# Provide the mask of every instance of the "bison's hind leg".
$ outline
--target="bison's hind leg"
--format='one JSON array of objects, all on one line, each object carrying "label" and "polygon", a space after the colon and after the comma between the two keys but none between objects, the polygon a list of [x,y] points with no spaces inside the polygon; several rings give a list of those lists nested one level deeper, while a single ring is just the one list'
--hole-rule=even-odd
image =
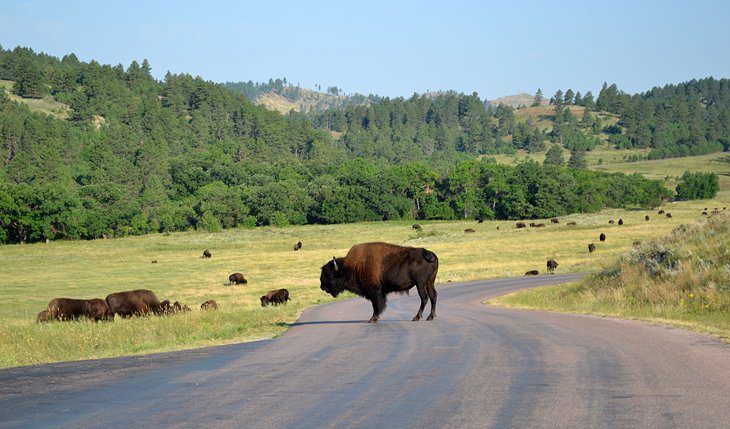
[{"label": "bison's hind leg", "polygon": [[433,284],[432,283],[426,288],[426,292],[428,293],[429,298],[431,302],[431,311],[429,315],[426,320],[428,321],[433,320],[436,314],[435,313],[437,296],[437,292]]},{"label": "bison's hind leg", "polygon": [[422,286],[419,284],[418,286],[417,284],[417,289],[421,302],[419,309],[417,313],[412,320],[413,321],[418,321],[421,319],[423,311],[427,302],[428,298],[426,290],[426,288]]}]

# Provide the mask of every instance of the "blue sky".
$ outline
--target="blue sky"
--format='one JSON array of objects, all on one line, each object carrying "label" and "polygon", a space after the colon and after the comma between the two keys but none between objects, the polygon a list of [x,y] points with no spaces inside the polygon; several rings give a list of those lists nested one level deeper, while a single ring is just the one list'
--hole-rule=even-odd
[{"label": "blue sky", "polygon": [[149,59],[155,76],[161,79],[167,71],[194,74],[213,81],[264,81],[281,76],[304,87],[336,85],[348,92],[372,93],[390,96],[408,96],[415,92],[452,89],[491,98],[522,92],[534,93],[539,86],[547,96],[561,88],[597,92],[604,81],[617,83],[620,89],[633,93],[656,86],[709,76],[730,78],[730,1],[521,1],[509,2],[431,1],[233,2],[214,1],[192,2],[131,1],[116,2],[56,1],[5,1],[0,9],[0,44],[6,49],[21,45],[59,57],[72,51],[83,61],[94,59],[102,63],[127,65],[133,60]]}]

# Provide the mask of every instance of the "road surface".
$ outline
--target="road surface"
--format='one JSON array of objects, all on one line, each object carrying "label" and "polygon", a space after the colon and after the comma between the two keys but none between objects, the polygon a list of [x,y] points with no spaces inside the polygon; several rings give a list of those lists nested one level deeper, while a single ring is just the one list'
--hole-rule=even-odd
[{"label": "road surface", "polygon": [[360,298],[310,308],[282,337],[273,340],[170,353],[0,370],[0,428],[97,427],[339,428],[344,427],[401,428],[508,428],[689,428],[730,427],[730,345],[705,335],[645,323],[531,311],[519,311],[483,306],[484,299],[521,288],[576,280],[576,274],[494,280],[440,286],[436,321],[410,322],[418,307],[417,293],[407,298],[394,295],[379,324],[367,324],[372,306]]}]

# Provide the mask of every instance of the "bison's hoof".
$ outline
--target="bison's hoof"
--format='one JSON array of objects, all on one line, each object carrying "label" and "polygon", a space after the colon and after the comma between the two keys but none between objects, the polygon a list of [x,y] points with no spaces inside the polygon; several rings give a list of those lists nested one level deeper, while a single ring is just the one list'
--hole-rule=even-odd
[{"label": "bison's hoof", "polygon": [[435,316],[433,315],[429,315],[426,320],[429,321],[433,320]]},{"label": "bison's hoof", "polygon": [[414,321],[418,321],[422,318],[418,315],[416,315],[412,320],[412,321],[416,322]]},{"label": "bison's hoof", "polygon": [[378,322],[378,318],[373,317],[367,322],[370,323],[374,323]]}]

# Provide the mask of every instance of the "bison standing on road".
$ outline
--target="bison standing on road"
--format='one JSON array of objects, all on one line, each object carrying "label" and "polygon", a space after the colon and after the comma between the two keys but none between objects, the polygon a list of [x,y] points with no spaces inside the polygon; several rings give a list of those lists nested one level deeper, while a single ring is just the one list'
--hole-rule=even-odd
[{"label": "bison standing on road", "polygon": [[321,289],[335,297],[343,291],[348,290],[371,301],[374,313],[368,322],[372,323],[377,322],[387,303],[387,295],[392,292],[406,292],[416,285],[421,303],[417,313],[412,320],[417,321],[421,319],[424,308],[430,298],[431,310],[427,320],[432,320],[435,316],[437,294],[434,283],[438,270],[438,259],[436,254],[424,248],[405,247],[381,242],[353,245],[346,257],[334,258],[322,267],[321,276]]},{"label": "bison standing on road", "polygon": [[85,317],[97,321],[109,319],[111,315],[106,302],[100,299],[82,299],[60,298],[55,298],[50,301],[48,305],[47,316],[48,320],[52,319],[65,320],[72,320]]},{"label": "bison standing on road", "polygon": [[548,260],[546,264],[548,271],[550,274],[554,274],[554,270],[556,269],[559,264],[554,260],[550,259],[551,260]]},{"label": "bison standing on road", "polygon": [[289,293],[287,289],[279,289],[268,292],[267,294],[260,297],[261,306],[263,307],[269,304],[277,305],[282,304],[286,304],[286,302],[290,300]]},{"label": "bison standing on road", "polygon": [[128,291],[113,293],[107,296],[105,300],[111,315],[119,314],[122,317],[128,317],[136,315],[146,315],[150,313],[158,314],[164,312],[170,305],[169,301],[160,302],[156,295],[152,290],[140,289],[138,290]]},{"label": "bison standing on road", "polygon": [[241,273],[234,273],[230,275],[229,276],[229,284],[247,284],[247,281]]}]

